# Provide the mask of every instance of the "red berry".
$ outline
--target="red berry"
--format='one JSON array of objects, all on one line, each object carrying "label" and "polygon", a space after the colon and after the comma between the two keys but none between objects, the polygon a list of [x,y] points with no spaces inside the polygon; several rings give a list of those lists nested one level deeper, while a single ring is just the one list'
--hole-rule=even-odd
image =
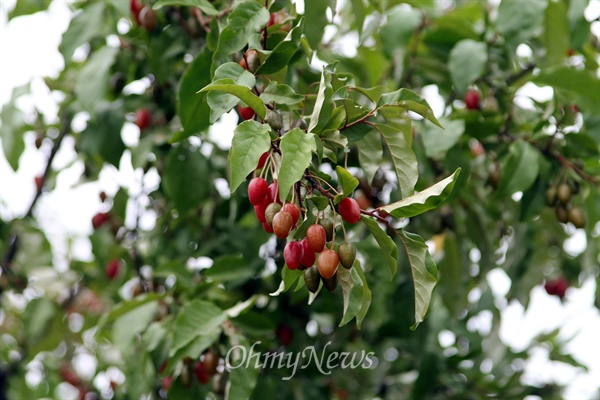
[{"label": "red berry", "polygon": [[302,254],[301,264],[308,268],[312,267],[314,265],[316,258],[316,254],[312,248],[311,248],[307,238],[305,238],[300,241],[303,251],[303,256]]},{"label": "red berry", "polygon": [[258,220],[262,223],[266,223],[267,221],[266,222],[265,212],[267,207],[270,203],[268,198],[266,198],[259,204],[254,206],[254,210]]},{"label": "red berry", "polygon": [[112,280],[116,277],[118,273],[120,268],[120,264],[119,260],[113,260],[107,264],[105,271],[108,278],[108,279]]},{"label": "red berry", "polygon": [[238,106],[238,110],[240,115],[243,120],[249,120],[253,118],[255,114],[254,110],[250,107],[241,107],[239,104]]},{"label": "red berry", "polygon": [[260,158],[257,167],[257,169],[259,169],[263,168],[268,158],[269,154],[268,150],[267,152],[263,153]]},{"label": "red berry", "polygon": [[567,57],[572,57],[575,53],[575,52],[573,48],[569,48],[567,51]]},{"label": "red berry", "polygon": [[286,203],[283,208],[283,210],[287,212],[291,215],[293,224],[292,226],[296,226],[300,216],[300,211],[296,205],[292,203]]},{"label": "red berry", "polygon": [[248,69],[247,66],[246,60],[243,58],[242,58],[239,63],[240,66],[242,66],[242,68],[247,70]]},{"label": "red berry", "polygon": [[201,384],[205,384],[209,381],[210,375],[209,375],[205,365],[202,361],[198,361],[195,366],[194,371],[195,375],[197,379]]},{"label": "red berry", "polygon": [[306,234],[306,238],[310,247],[314,252],[318,253],[324,250],[326,240],[326,234],[325,230],[321,225],[317,224],[313,224],[308,227]]},{"label": "red berry", "polygon": [[172,384],[173,379],[172,376],[166,376],[168,377],[164,377],[162,381],[162,386],[165,391],[168,391],[170,388]]},{"label": "red berry", "polygon": [[344,220],[351,224],[356,224],[360,219],[360,207],[358,203],[355,199],[351,198],[344,198],[340,203],[338,207],[339,213]]},{"label": "red berry", "polygon": [[269,233],[274,233],[274,232],[273,228],[266,223],[264,223],[262,224],[265,231]]},{"label": "red berry", "polygon": [[275,202],[281,204],[282,204],[279,197],[279,189],[277,181],[273,181],[269,186],[269,191],[268,198],[269,198],[271,202]]},{"label": "red berry", "polygon": [[140,25],[144,27],[148,31],[152,31],[156,27],[157,23],[157,18],[156,13],[151,6],[145,6],[140,10],[139,17],[138,16]]},{"label": "red berry", "polygon": [[92,224],[94,229],[98,228],[110,219],[110,213],[97,213],[92,219]]},{"label": "red berry", "polygon": [[80,378],[78,376],[72,368],[68,365],[62,365],[60,368],[60,374],[63,381],[77,387],[81,382]]},{"label": "red berry", "polygon": [[289,326],[285,325],[279,325],[276,329],[276,335],[279,341],[283,346],[287,346],[292,342],[293,336],[293,332],[291,328]]},{"label": "red berry", "polygon": [[38,192],[41,191],[43,186],[44,180],[43,176],[37,176],[34,178],[35,182],[36,189]]},{"label": "red berry", "polygon": [[138,25],[140,25],[139,14],[143,6],[142,5],[140,0],[130,0],[130,10],[133,17],[135,21]]},{"label": "red berry", "polygon": [[150,127],[152,121],[152,117],[150,111],[147,109],[144,108],[137,110],[135,116],[136,114],[135,124],[139,127],[141,131],[143,131],[149,127]]},{"label": "red berry", "polygon": [[545,285],[546,292],[550,295],[555,295],[562,300],[566,293],[566,291],[569,286],[568,280],[564,277],[559,277],[559,278],[552,280],[547,281]]},{"label": "red berry", "polygon": [[298,241],[293,241],[288,243],[285,247],[284,252],[284,259],[287,265],[290,270],[297,270],[300,266],[301,260],[303,256],[303,247]]},{"label": "red berry", "polygon": [[273,26],[275,23],[276,18],[277,14],[275,13],[271,13],[270,16],[269,23],[268,21],[267,27]]},{"label": "red berry", "polygon": [[277,237],[281,239],[286,238],[291,230],[293,223],[292,216],[288,212],[284,211],[280,211],[274,216],[272,226],[274,231]]},{"label": "red berry", "polygon": [[324,279],[328,279],[334,276],[337,270],[339,262],[339,258],[337,254],[334,250],[330,249],[326,249],[318,256],[317,266],[320,274]]},{"label": "red berry", "polygon": [[480,98],[480,96],[478,92],[474,90],[468,90],[466,94],[465,95],[464,99],[467,109],[471,110],[475,110],[479,108]]},{"label": "red berry", "polygon": [[250,203],[256,206],[257,205],[263,202],[266,197],[268,193],[269,189],[267,182],[263,178],[258,177],[251,179],[248,189],[248,195]]}]

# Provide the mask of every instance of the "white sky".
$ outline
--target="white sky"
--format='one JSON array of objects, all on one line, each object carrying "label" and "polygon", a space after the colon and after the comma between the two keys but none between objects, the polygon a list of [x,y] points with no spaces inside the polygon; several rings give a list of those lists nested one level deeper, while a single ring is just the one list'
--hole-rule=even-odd
[{"label": "white sky", "polygon": [[[524,377],[526,383],[540,383],[554,380],[569,387],[564,397],[569,400],[586,400],[597,398],[600,378],[600,314],[593,304],[595,285],[591,279],[579,289],[569,289],[564,304],[554,297],[548,296],[540,285],[533,289],[530,307],[525,311],[516,301],[506,305],[503,298],[510,286],[510,280],[502,270],[496,269],[487,276],[495,294],[497,304],[502,305],[501,339],[515,350],[523,350],[537,334],[561,327],[561,338],[575,337],[567,347],[577,359],[591,368],[588,373],[548,361],[548,352],[543,349],[534,349]],[[31,111],[34,105],[52,118],[57,113],[56,98],[50,94],[41,80],[42,76],[56,76],[63,66],[62,57],[57,50],[62,34],[67,29],[70,13],[64,1],[54,1],[48,12],[18,18],[7,24],[6,15],[15,1],[0,0],[0,104],[4,104],[9,100],[13,87],[32,82],[32,94],[18,103],[26,111]],[[81,163],[77,162],[65,169],[59,176],[56,189],[43,195],[35,211],[41,225],[48,233],[55,250],[55,264],[58,269],[66,269],[67,238],[75,239],[70,256],[86,259],[91,258],[91,246],[86,236],[91,233],[91,217],[103,207],[98,198],[100,189],[113,195],[120,185],[129,188],[131,193],[139,193],[141,173],[133,171],[129,158],[124,156],[119,170],[106,167],[97,183],[75,186],[83,169]],[[39,150],[35,149],[33,133],[26,136],[27,147],[20,160],[20,168],[15,174],[0,151],[0,216],[5,219],[23,215],[34,194],[34,177],[42,172],[50,147],[47,143]],[[67,136],[55,160],[55,168],[60,169],[70,164],[76,158],[71,137]],[[484,333],[490,330],[491,316],[483,312],[469,324]],[[424,94],[439,116],[443,103],[436,90],[427,90]],[[134,124],[129,124],[123,135],[127,144],[136,145],[139,132]],[[595,0],[585,13],[589,20],[597,18],[600,13],[600,1]],[[219,130],[232,132],[236,122],[235,116],[223,120]],[[153,218],[150,212],[143,222],[147,230],[153,227]],[[159,177],[149,176],[146,186],[155,186]],[[224,148],[232,136],[214,135],[221,138]],[[581,241],[581,231],[572,238],[576,247]],[[441,340],[451,339],[451,332],[445,332]],[[600,31],[600,23],[596,22],[595,31]]]}]

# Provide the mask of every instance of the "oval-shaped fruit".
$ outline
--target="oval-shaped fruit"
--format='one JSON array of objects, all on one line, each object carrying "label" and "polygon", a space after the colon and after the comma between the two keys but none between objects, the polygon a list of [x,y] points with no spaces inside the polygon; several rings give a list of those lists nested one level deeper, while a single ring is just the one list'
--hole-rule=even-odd
[{"label": "oval-shaped fruit", "polygon": [[333,239],[334,227],[334,221],[330,218],[324,218],[320,220],[319,221],[319,225],[323,226],[325,230],[326,236],[326,241],[328,242],[332,240]]},{"label": "oval-shaped fruit", "polygon": [[578,207],[573,207],[575,208],[571,208],[568,212],[568,219],[576,228],[580,229],[585,227],[586,223],[585,213],[584,213],[582,209]]},{"label": "oval-shaped fruit", "polygon": [[219,356],[213,352],[209,350],[204,356],[204,360],[203,360],[205,367],[206,371],[209,375],[213,375],[217,372],[217,368],[219,363]]},{"label": "oval-shaped fruit", "polygon": [[135,123],[139,128],[142,131],[146,130],[151,124],[152,120],[152,116],[149,110],[144,108],[140,109],[138,109],[135,114]]},{"label": "oval-shaped fruit", "polygon": [[333,276],[331,278],[325,279],[323,281],[325,288],[330,292],[332,292],[337,288],[339,279],[338,277],[338,273],[336,271]]},{"label": "oval-shaped fruit", "polygon": [[467,108],[467,109],[471,110],[475,110],[479,108],[480,98],[480,96],[478,92],[474,90],[468,90],[465,95],[464,101]]},{"label": "oval-shaped fruit", "polygon": [[316,254],[315,252],[310,246],[307,238],[305,238],[300,241],[301,246],[302,244],[303,251],[303,255],[301,260],[301,264],[306,267],[309,268],[313,266],[316,260]]},{"label": "oval-shaped fruit", "polygon": [[320,275],[325,279],[328,279],[334,276],[337,270],[339,262],[339,258],[337,254],[334,250],[328,249],[324,249],[318,257],[317,264]]},{"label": "oval-shaped fruit", "polygon": [[569,221],[569,217],[567,209],[563,206],[562,205],[558,205],[556,209],[556,214],[558,221],[562,223],[566,223]]},{"label": "oval-shaped fruit", "polygon": [[355,199],[346,197],[340,203],[338,207],[339,214],[341,215],[344,220],[351,224],[356,224],[360,219],[360,207]]},{"label": "oval-shaped fruit", "polygon": [[292,241],[287,244],[284,249],[284,259],[287,265],[290,270],[294,270],[299,269],[303,253],[303,249],[301,244],[296,241]]},{"label": "oval-shaped fruit", "polygon": [[240,115],[243,120],[249,120],[253,118],[255,114],[254,110],[250,107],[241,107],[239,104],[237,107]]},{"label": "oval-shaped fruit", "polygon": [[281,201],[279,197],[279,187],[277,181],[273,181],[269,186],[269,195],[268,195],[271,202],[275,202],[281,204]]},{"label": "oval-shaped fruit", "polygon": [[210,376],[207,371],[205,365],[202,361],[198,361],[195,366],[194,371],[196,377],[198,381],[202,384],[206,384],[209,380]]},{"label": "oval-shaped fruit", "polygon": [[115,279],[118,273],[120,268],[120,264],[119,260],[111,260],[107,265],[105,271],[107,277],[111,280]]},{"label": "oval-shaped fruit", "polygon": [[263,168],[267,160],[269,155],[269,151],[263,153],[260,158],[257,167],[257,169],[259,169]]},{"label": "oval-shaped fruit", "polygon": [[570,186],[566,183],[562,183],[562,184],[558,186],[556,194],[556,196],[560,203],[565,204],[567,204],[570,200],[572,196],[572,191]]},{"label": "oval-shaped fruit", "polygon": [[139,25],[140,25],[139,14],[143,6],[140,0],[130,0],[130,9],[131,13],[134,18],[135,22]]},{"label": "oval-shaped fruit", "polygon": [[347,269],[353,268],[352,267],[356,257],[356,249],[351,243],[343,242],[339,247],[337,251],[339,258],[341,265]]},{"label": "oval-shaped fruit", "polygon": [[281,112],[277,110],[273,110],[267,109],[265,120],[269,125],[275,132],[279,132],[283,127],[283,118]]},{"label": "oval-shaped fruit", "polygon": [[151,6],[144,6],[140,11],[139,15],[139,19],[140,25],[144,27],[147,31],[151,31],[156,27],[157,23],[157,18],[156,13]]},{"label": "oval-shaped fruit", "polygon": [[257,177],[251,180],[248,187],[248,196],[249,200],[252,205],[257,205],[261,203],[265,199],[268,194],[269,189],[268,184],[263,178]]},{"label": "oval-shaped fruit", "polygon": [[277,203],[270,203],[267,207],[265,211],[265,216],[266,222],[269,226],[273,226],[273,221],[275,216],[281,209],[281,205]]},{"label": "oval-shaped fruit", "polygon": [[108,213],[97,213],[92,219],[92,224],[94,229],[98,228],[105,223],[110,219],[110,214]]},{"label": "oval-shaped fruit", "polygon": [[313,293],[317,292],[321,278],[319,272],[317,268],[309,268],[304,271],[304,278],[305,284],[308,290]]},{"label": "oval-shaped fruit", "polygon": [[274,233],[274,231],[272,227],[266,223],[264,223],[262,224],[265,231],[269,233]]},{"label": "oval-shaped fruit", "polygon": [[550,186],[547,190],[545,196],[546,194],[546,202],[548,206],[553,206],[556,201],[557,188],[554,186]]},{"label": "oval-shaped fruit", "polygon": [[283,210],[287,212],[291,215],[293,223],[293,226],[296,226],[300,216],[300,211],[296,205],[292,203],[286,203],[283,208]]},{"label": "oval-shaped fruit", "polygon": [[243,58],[242,58],[239,63],[239,64],[242,68],[247,70],[248,69],[246,60]]},{"label": "oval-shaped fruit", "polygon": [[292,216],[288,212],[284,211],[280,211],[274,216],[272,224],[273,229],[277,237],[281,239],[286,238],[291,230],[293,223]]},{"label": "oval-shaped fruit", "polygon": [[306,238],[310,247],[314,252],[318,253],[324,250],[326,240],[326,234],[325,230],[321,225],[317,224],[313,224],[308,227],[306,234]]},{"label": "oval-shaped fruit", "polygon": [[262,223],[266,223],[266,219],[265,214],[266,209],[270,203],[268,199],[266,197],[261,203],[255,206],[254,207],[255,214],[258,220]]},{"label": "oval-shaped fruit", "polygon": [[260,65],[260,61],[259,54],[257,51],[258,50],[250,49],[246,52],[246,57],[245,57],[247,64],[247,69],[254,74]]}]

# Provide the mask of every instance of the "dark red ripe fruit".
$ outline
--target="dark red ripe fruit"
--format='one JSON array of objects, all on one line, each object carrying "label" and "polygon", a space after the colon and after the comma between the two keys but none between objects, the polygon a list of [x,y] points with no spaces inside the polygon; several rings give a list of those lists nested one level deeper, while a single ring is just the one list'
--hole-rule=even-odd
[{"label": "dark red ripe fruit", "polygon": [[267,152],[263,153],[260,158],[257,167],[257,169],[259,169],[263,168],[268,158],[269,154],[268,150]]},{"label": "dark red ripe fruit", "polygon": [[266,222],[265,212],[268,205],[270,204],[268,198],[266,198],[259,204],[254,206],[254,210],[258,220],[262,223],[266,223],[267,221]]},{"label": "dark red ripe fruit", "polygon": [[320,275],[325,279],[332,278],[335,274],[337,270],[339,262],[339,258],[337,254],[334,250],[330,249],[325,249],[321,253],[318,258],[317,265]]},{"label": "dark red ripe fruit", "polygon": [[301,262],[301,264],[308,268],[312,267],[314,265],[316,258],[316,254],[312,248],[311,248],[307,238],[305,238],[300,241],[303,251]]},{"label": "dark red ripe fruit", "polygon": [[293,224],[292,226],[296,226],[300,216],[300,211],[296,205],[292,203],[286,203],[283,208],[283,210],[287,212],[291,215]]},{"label": "dark red ripe fruit", "polygon": [[144,27],[147,31],[151,31],[156,27],[157,23],[157,19],[156,12],[149,6],[145,6],[140,10],[139,17],[138,16],[140,25]]},{"label": "dark red ripe fruit", "polygon": [[264,223],[262,224],[265,231],[269,233],[274,233],[274,232],[273,228],[266,223]]},{"label": "dark red ripe fruit", "polygon": [[136,117],[135,122],[136,124],[140,129],[142,131],[146,130],[151,124],[152,120],[152,116],[149,110],[144,108],[137,110],[135,115]]},{"label": "dark red ripe fruit", "polygon": [[253,118],[255,114],[254,110],[250,107],[241,107],[239,104],[238,106],[238,110],[240,115],[243,120],[249,120]]},{"label": "dark red ripe fruit", "polygon": [[269,23],[268,21],[267,27],[269,27],[275,24],[276,16],[277,16],[276,13],[271,13],[270,16]]},{"label": "dark red ripe fruit", "polygon": [[478,92],[474,90],[470,90],[466,92],[464,99],[467,109],[471,110],[475,110],[479,108],[480,98],[480,96]]},{"label": "dark red ripe fruit", "polygon": [[286,238],[291,230],[293,223],[292,215],[285,211],[281,211],[274,215],[272,226],[275,233],[277,237],[281,239]]},{"label": "dark red ripe fruit", "polygon": [[80,378],[78,376],[72,368],[68,365],[64,365],[60,367],[60,374],[63,381],[77,387],[81,382]]},{"label": "dark red ripe fruit", "polygon": [[289,326],[285,325],[279,325],[276,329],[276,335],[279,341],[283,346],[287,346],[292,342],[293,338],[293,332],[291,328]]},{"label": "dark red ripe fruit", "polygon": [[294,270],[299,269],[300,265],[303,255],[303,247],[298,241],[293,241],[288,243],[285,247],[284,252],[284,258],[287,265],[289,269]]},{"label": "dark red ripe fruit", "polygon": [[217,372],[217,368],[219,363],[219,356],[210,350],[209,352],[205,354],[203,362],[206,370],[209,375],[213,375]]},{"label": "dark red ripe fruit", "polygon": [[115,279],[118,273],[120,268],[120,264],[119,260],[113,260],[107,264],[105,272],[106,272],[106,276],[111,280]]},{"label": "dark red ripe fruit", "polygon": [[271,202],[276,202],[280,204],[281,204],[281,202],[279,198],[279,189],[277,181],[273,181],[269,186],[269,195],[268,195]]},{"label": "dark red ripe fruit", "polygon": [[247,70],[248,69],[247,66],[246,60],[243,58],[242,58],[239,63],[239,64],[242,68]]},{"label": "dark red ripe fruit", "polygon": [[340,203],[338,207],[339,213],[344,220],[351,224],[356,224],[360,219],[360,207],[358,203],[355,199],[351,198],[344,198]]},{"label": "dark red ripe fruit", "polygon": [[130,0],[130,10],[133,17],[135,21],[138,25],[140,25],[139,14],[142,8],[143,8],[142,4],[140,0]]},{"label": "dark red ripe fruit", "polygon": [[110,214],[108,213],[97,213],[92,219],[92,224],[94,229],[98,228],[110,219]]},{"label": "dark red ripe fruit", "polygon": [[564,277],[559,277],[559,278],[552,280],[547,281],[545,285],[546,292],[550,295],[555,295],[562,300],[566,293],[566,291],[569,286],[568,280]]},{"label": "dark red ripe fruit", "polygon": [[306,234],[306,238],[310,247],[314,252],[318,253],[324,250],[326,240],[326,234],[325,230],[321,225],[317,224],[313,224],[308,227]]},{"label": "dark red ripe fruit", "polygon": [[256,206],[263,202],[266,197],[268,193],[269,189],[267,182],[263,178],[257,177],[251,180],[248,187],[248,195],[250,203]]},{"label": "dark red ripe fruit", "polygon": [[35,180],[35,184],[37,191],[41,191],[43,186],[43,182],[44,182],[43,176],[37,176],[33,179]]},{"label": "dark red ripe fruit", "polygon": [[194,371],[196,377],[198,381],[202,384],[206,384],[209,380],[210,376],[207,370],[205,365],[203,361],[198,361],[195,366]]}]

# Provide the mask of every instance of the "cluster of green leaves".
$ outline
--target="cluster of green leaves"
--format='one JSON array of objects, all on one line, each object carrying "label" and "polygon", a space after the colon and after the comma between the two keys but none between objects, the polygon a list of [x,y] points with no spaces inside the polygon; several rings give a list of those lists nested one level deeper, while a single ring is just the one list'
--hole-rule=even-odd
[{"label": "cluster of green leaves", "polygon": [[[26,117],[14,103],[29,87],[15,89],[11,102],[2,108],[2,148],[11,167],[17,171],[28,132],[43,132],[43,146],[59,144],[65,121],[88,120],[83,131],[71,132],[79,161],[85,166],[81,183],[97,181],[101,170],[129,164],[143,176],[160,176],[160,185],[141,190],[125,184],[106,201],[112,220],[91,233],[92,261],[70,257],[66,273],[54,268],[52,248],[34,217],[0,222],[1,298],[0,373],[7,378],[10,398],[63,396],[64,367],[80,354],[93,355],[98,363],[93,376],[82,377],[78,390],[100,392],[103,397],[199,398],[224,395],[228,398],[372,397],[393,398],[470,398],[475,393],[498,397],[557,396],[557,386],[531,387],[519,381],[528,352],[514,352],[499,339],[502,313],[486,278],[491,269],[502,268],[513,282],[506,297],[527,306],[531,290],[545,280],[564,275],[572,286],[597,275],[599,210],[600,85],[594,40],[583,14],[587,1],[502,1],[496,10],[479,1],[460,2],[447,9],[432,0],[395,2],[375,0],[314,1],[299,15],[292,0],[256,1],[159,0],[153,4],[158,26],[148,31],[134,22],[127,1],[80,2],[59,48],[66,65],[59,77],[45,80],[51,91],[61,92],[60,120]],[[347,234],[361,255],[351,270],[340,269],[341,294],[310,296],[297,272],[283,268],[282,241],[273,242],[256,220],[245,193],[247,178],[271,147],[282,200],[299,181],[307,185],[306,169],[339,189],[334,202],[352,194],[368,212]],[[210,386],[189,379],[194,364],[207,349],[224,356],[231,347],[261,341],[255,351],[296,351],[332,341],[328,351],[374,351],[379,361],[374,369],[336,370],[324,377],[314,364],[300,370],[292,381],[282,381],[289,370],[220,369]],[[563,247],[574,226],[559,223],[544,199],[547,189],[566,181],[579,188],[571,203],[585,211],[587,248],[575,256]],[[230,150],[219,147],[213,125],[238,105],[249,106],[257,116],[236,126]],[[153,120],[134,145],[125,143],[120,133],[142,107],[150,111]],[[530,347],[552,345],[552,360],[581,366],[564,352],[554,333],[534,339]],[[554,89],[550,100],[515,102],[526,82]],[[426,86],[446,99],[443,116],[437,119],[422,95]],[[326,197],[313,195],[302,202],[310,221],[329,204]],[[11,18],[47,9],[49,2],[17,2]],[[125,376],[113,389],[98,387],[94,378],[107,375],[116,366]],[[247,49],[256,49],[260,63],[253,73],[238,65]],[[482,99],[478,110],[467,110],[461,100],[468,90],[478,90]],[[484,335],[468,323],[484,313],[492,314],[490,332]],[[115,280],[107,279],[105,265],[116,258],[124,265]],[[35,386],[26,380],[25,370],[39,371],[46,383]],[[274,131],[268,117],[274,111],[283,114],[284,128]],[[456,340],[444,348],[437,340],[441,330],[451,330]],[[336,46],[358,36],[355,56]],[[133,220],[155,216],[155,225],[145,230]],[[291,344],[279,336],[283,327],[294,332]],[[49,170],[45,191],[60,171]],[[338,28],[323,44],[325,27]],[[160,381],[168,376],[174,380],[167,392]],[[311,66],[316,57],[324,62],[321,70]]]}]

